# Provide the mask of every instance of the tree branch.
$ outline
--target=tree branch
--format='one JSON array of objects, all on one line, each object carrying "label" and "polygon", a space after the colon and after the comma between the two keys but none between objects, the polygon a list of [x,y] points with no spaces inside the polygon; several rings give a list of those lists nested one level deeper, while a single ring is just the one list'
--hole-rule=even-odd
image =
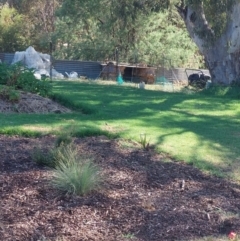
[{"label": "tree branch", "polygon": [[182,6],[175,5],[175,7],[176,7],[178,12],[183,19],[184,21],[186,19],[187,15],[188,8],[189,7],[185,6],[180,5]]}]

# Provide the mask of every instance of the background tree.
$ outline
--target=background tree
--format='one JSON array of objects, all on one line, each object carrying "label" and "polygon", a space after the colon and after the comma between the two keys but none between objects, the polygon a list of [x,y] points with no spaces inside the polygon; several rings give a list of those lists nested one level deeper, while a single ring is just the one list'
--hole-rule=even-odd
[{"label": "background tree", "polygon": [[[54,39],[56,40],[57,46],[56,57],[62,57],[78,59],[105,60],[112,57],[115,48],[118,47],[121,61],[136,62],[144,62],[150,64],[155,64],[163,57],[172,59],[171,62],[174,66],[180,65],[182,66],[187,65],[192,61],[199,63],[199,55],[197,49],[188,36],[184,24],[173,5],[169,5],[168,1],[145,1],[125,0],[121,1],[105,0],[77,0],[65,0],[58,12],[58,17]],[[169,11],[164,11],[167,7]]]},{"label": "background tree", "polygon": [[182,2],[176,5],[191,37],[196,44],[203,55],[206,63],[209,69],[214,83],[232,84],[234,82],[240,83],[240,43],[239,39],[240,33],[240,0],[220,0],[216,1],[212,0],[187,0]]},{"label": "background tree", "polygon": [[22,50],[28,46],[29,44],[29,39],[26,37],[27,33],[25,22],[25,18],[24,15],[19,14],[16,9],[12,8],[11,8],[7,3],[1,6],[0,7],[0,51],[3,52],[13,52],[17,51]]},{"label": "background tree", "polygon": [[[49,42],[54,31],[55,21],[55,11],[58,7],[62,0],[37,0],[39,1],[31,0],[0,0],[0,5],[7,4],[10,9],[12,8],[16,10],[24,19],[24,28],[25,30],[22,37],[29,39],[29,44],[33,46],[36,50],[41,51],[48,51],[49,47]],[[11,51],[15,51],[13,49],[9,48]]]}]

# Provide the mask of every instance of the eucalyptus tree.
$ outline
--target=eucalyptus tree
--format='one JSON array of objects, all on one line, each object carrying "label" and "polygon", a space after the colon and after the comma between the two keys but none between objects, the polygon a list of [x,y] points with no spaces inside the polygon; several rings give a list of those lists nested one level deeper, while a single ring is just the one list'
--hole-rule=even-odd
[{"label": "eucalyptus tree", "polygon": [[53,33],[55,29],[55,11],[58,7],[62,0],[37,0],[39,1],[33,0],[0,0],[0,5],[7,5],[11,9],[15,9],[20,15],[24,17],[25,32],[23,30],[23,38],[28,37],[30,44],[34,46],[38,50],[44,50],[48,49],[50,40]]},{"label": "eucalyptus tree", "polygon": [[175,4],[181,16],[185,23],[188,33],[196,44],[203,55],[206,63],[209,69],[214,83],[222,83],[228,85],[235,82],[240,83],[240,43],[239,39],[240,33],[240,0],[182,0],[181,3]]},{"label": "eucalyptus tree", "polygon": [[25,22],[26,19],[24,15],[20,14],[19,14],[17,10],[9,6],[9,4],[5,3],[6,4],[0,5],[0,52],[13,52],[17,51],[22,50],[28,46],[29,44],[29,40],[27,36],[27,32]]},{"label": "eucalyptus tree", "polygon": [[175,8],[170,8],[167,10],[153,13],[145,19],[139,34],[141,36],[138,40],[136,46],[138,50],[141,54],[144,60],[151,64],[158,64],[163,65],[166,67],[186,67],[197,68],[203,66],[203,62],[202,57],[199,52],[195,44],[191,40],[188,35],[187,31],[185,30],[184,23],[180,18]]},{"label": "eucalyptus tree", "polygon": [[139,1],[133,0],[124,0],[120,1],[108,0],[64,0],[62,5],[57,15],[55,38],[58,46],[56,51],[57,57],[63,57],[79,59],[79,58],[97,60],[110,58],[114,53],[114,49],[118,47],[121,61],[155,63],[164,56],[173,59],[172,63],[176,65],[182,65],[189,61],[191,55],[196,61],[196,56],[199,56],[197,49],[188,36],[183,22],[177,12],[175,7],[166,0],[143,0]]},{"label": "eucalyptus tree", "polygon": [[32,0],[21,0],[21,5],[19,2],[19,8],[23,14],[25,14],[28,18],[28,26],[31,31],[30,32],[30,38],[34,47],[38,50],[41,51],[48,51],[49,47],[49,43],[52,39],[52,36],[55,30],[55,11],[58,7],[61,1],[59,0],[40,0],[36,1]]}]

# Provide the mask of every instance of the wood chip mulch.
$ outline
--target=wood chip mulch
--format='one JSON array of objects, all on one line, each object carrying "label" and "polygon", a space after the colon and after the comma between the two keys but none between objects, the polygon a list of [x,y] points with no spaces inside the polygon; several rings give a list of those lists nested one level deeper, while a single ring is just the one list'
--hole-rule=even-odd
[{"label": "wood chip mulch", "polygon": [[1,200],[0,211],[0,240],[9,241],[31,241],[56,240],[83,241],[87,240],[98,241],[122,241],[126,240],[143,241],[193,240],[201,237],[226,235],[232,230],[240,235],[240,186],[229,181],[206,175],[202,173],[194,167],[172,161],[164,162],[162,156],[153,152],[144,150],[136,143],[125,143],[121,140],[110,140],[104,137],[98,137],[78,138],[74,140],[78,148],[80,155],[90,155],[101,168],[106,178],[105,186],[99,191],[84,197],[80,197],[60,194],[48,184],[51,177],[51,169],[40,167],[31,159],[31,151],[37,146],[49,147],[54,144],[54,137],[48,136],[35,139],[15,137],[8,137],[0,135],[0,196]]},{"label": "wood chip mulch", "polygon": [[45,98],[37,94],[30,93],[21,91],[19,91],[20,95],[20,97],[18,101],[17,102],[13,102],[7,101],[1,98],[1,95],[0,98],[0,113],[7,113],[5,114],[14,113],[36,113],[40,114],[51,113],[58,113],[56,114],[65,113],[69,113],[72,111],[71,110],[59,104],[48,98]]}]

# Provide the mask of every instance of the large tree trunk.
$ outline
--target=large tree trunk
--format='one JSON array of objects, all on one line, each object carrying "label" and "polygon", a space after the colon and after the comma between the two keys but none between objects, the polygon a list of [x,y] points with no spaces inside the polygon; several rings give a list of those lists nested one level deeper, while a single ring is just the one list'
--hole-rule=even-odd
[{"label": "large tree trunk", "polygon": [[204,12],[204,7],[202,3],[197,4],[199,5],[188,6],[184,8],[178,7],[179,12],[184,20],[187,29],[191,37],[198,47],[200,51],[203,55],[210,72],[213,83],[221,83],[226,85],[230,85],[233,81],[240,82],[240,14],[240,3],[235,3],[233,7],[231,12],[229,12],[229,17],[226,28],[222,34],[220,38],[216,39],[214,33],[210,27],[206,19]]}]

